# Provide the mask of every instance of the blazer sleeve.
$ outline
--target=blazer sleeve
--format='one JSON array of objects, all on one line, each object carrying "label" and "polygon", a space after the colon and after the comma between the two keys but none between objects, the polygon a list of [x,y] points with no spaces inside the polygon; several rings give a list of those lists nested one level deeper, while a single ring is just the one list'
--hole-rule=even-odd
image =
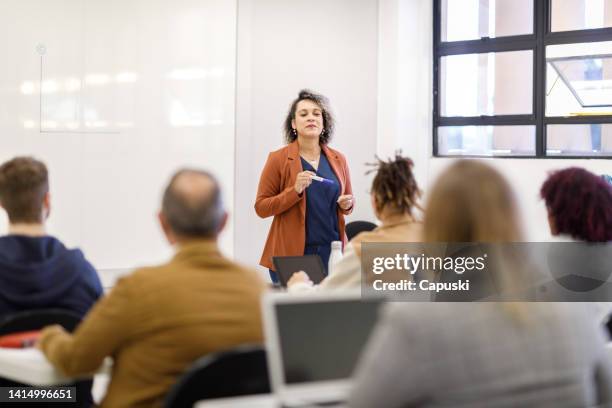
[{"label": "blazer sleeve", "polygon": [[[351,182],[350,174],[346,159],[342,157],[343,170],[345,175],[345,189],[344,194],[347,195],[351,195],[353,194]],[[355,198],[353,197],[352,205],[349,209],[345,210],[344,210],[340,208],[341,212],[345,215],[348,215],[352,213],[355,205]]]},{"label": "blazer sleeve", "polygon": [[71,377],[76,377],[95,372],[101,365],[105,357],[113,355],[127,340],[133,329],[129,315],[133,306],[130,302],[129,286],[125,279],[121,279],[109,294],[98,302],[78,327],[74,334],[67,333],[61,328],[57,326],[51,326],[44,329],[41,335],[39,346],[49,361],[65,375]]},{"label": "blazer sleeve", "polygon": [[292,184],[282,190],[281,183],[281,167],[277,158],[276,159],[271,153],[268,157],[260,178],[255,205],[255,211],[259,217],[264,218],[277,215],[286,211],[301,200],[303,196],[299,196]]}]

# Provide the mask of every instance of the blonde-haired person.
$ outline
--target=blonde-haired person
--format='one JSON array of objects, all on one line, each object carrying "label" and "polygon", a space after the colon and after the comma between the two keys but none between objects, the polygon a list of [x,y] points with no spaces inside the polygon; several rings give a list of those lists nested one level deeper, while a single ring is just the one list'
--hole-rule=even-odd
[{"label": "blonde-haired person", "polygon": [[398,152],[394,158],[384,161],[379,159],[373,164],[374,168],[369,172],[376,171],[371,190],[371,204],[377,218],[381,221],[381,225],[371,231],[363,232],[354,237],[346,247],[343,258],[334,268],[334,273],[327,277],[318,285],[313,285],[305,272],[298,272],[293,275],[288,282],[288,291],[293,292],[301,292],[322,289],[349,289],[361,287],[361,242],[421,242],[423,224],[415,219],[414,212],[415,207],[419,207],[417,202],[421,193],[413,173],[413,163],[411,159],[403,157]]},{"label": "blonde-haired person", "polygon": [[[534,303],[528,304],[506,303],[392,303],[386,307],[357,368],[350,407],[478,407],[540,407],[544,406],[567,407],[591,406],[612,402],[612,366],[604,345],[606,340],[601,328],[580,305],[559,303]],[[521,239],[515,201],[510,188],[501,175],[489,166],[477,161],[459,161],[448,168],[433,187],[426,209],[424,232],[426,242],[503,242]]]},{"label": "blonde-haired person", "polygon": [[[522,232],[520,226],[519,213],[513,191],[502,175],[487,165],[477,161],[458,161],[438,179],[428,198],[428,203],[425,218],[425,242],[435,242],[448,243],[446,255],[457,256],[470,256],[479,249],[467,247],[461,243],[505,243],[522,241]],[[467,271],[459,275],[453,272],[437,275],[436,279],[443,283],[470,280],[470,292],[451,291],[436,293],[436,301],[463,301],[473,299],[482,300],[499,294],[503,291],[519,291],[526,270],[517,265],[513,265],[516,259],[506,256],[503,264],[497,264],[495,269],[489,265],[489,273],[484,274],[477,270]],[[501,247],[489,247],[490,252],[497,250],[497,256],[489,260],[490,264],[502,258]],[[522,309],[514,307],[516,313],[521,313]]]}]

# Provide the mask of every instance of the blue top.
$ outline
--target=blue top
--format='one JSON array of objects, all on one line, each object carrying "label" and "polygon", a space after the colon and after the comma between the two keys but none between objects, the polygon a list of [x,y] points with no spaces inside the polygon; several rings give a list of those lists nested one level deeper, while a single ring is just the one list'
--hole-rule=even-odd
[{"label": "blue top", "polygon": [[319,176],[334,182],[332,183],[321,182],[314,180],[306,190],[306,238],[305,242],[307,247],[315,245],[330,248],[331,242],[339,240],[337,206],[337,201],[340,191],[340,186],[337,177],[331,168],[326,156],[321,152],[319,165],[317,171],[305,160],[301,158],[303,170],[315,172]]},{"label": "blue top", "polygon": [[57,308],[68,310],[84,316],[102,294],[103,289],[95,269],[84,257],[83,253],[77,249],[68,249],[58,240],[52,236],[34,237],[16,235],[0,236],[0,320],[9,314],[34,309]]}]

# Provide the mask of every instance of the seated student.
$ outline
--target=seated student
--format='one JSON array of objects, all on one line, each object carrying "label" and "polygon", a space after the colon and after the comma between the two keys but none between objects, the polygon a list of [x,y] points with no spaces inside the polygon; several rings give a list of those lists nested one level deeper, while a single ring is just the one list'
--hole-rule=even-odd
[{"label": "seated student", "polygon": [[288,288],[290,292],[298,292],[316,289],[343,289],[358,288],[361,283],[361,242],[420,242],[422,234],[422,223],[414,219],[413,212],[414,206],[418,207],[417,201],[420,196],[420,191],[412,171],[413,163],[410,159],[397,154],[393,160],[386,161],[378,160],[375,164],[377,172],[372,183],[371,194],[371,203],[376,216],[381,221],[381,225],[372,231],[362,232],[352,239],[345,249],[343,258],[335,267],[333,273],[322,281],[319,285],[314,286],[308,277],[304,272],[298,272],[293,275],[288,282]]},{"label": "seated student", "polygon": [[257,272],[243,267],[223,257],[217,246],[217,236],[226,223],[227,215],[223,207],[219,185],[212,175],[199,170],[182,170],[175,174],[165,191],[159,221],[170,244],[177,244],[177,252],[171,261],[163,265],[143,268],[120,280],[110,293],[95,306],[73,335],[67,334],[61,327],[53,326],[44,329],[39,346],[52,364],[67,376],[77,376],[94,372],[106,356],[112,356],[114,360],[111,382],[101,406],[114,408],[129,407],[160,406],[167,391],[190,364],[203,355],[242,344],[262,341],[262,333],[259,302],[264,285]]},{"label": "seated student", "polygon": [[[350,403],[350,407],[464,407],[483,406],[490,407],[591,406],[612,402],[612,367],[603,330],[580,304],[555,303],[418,303],[390,303],[385,309],[358,366]],[[506,181],[490,166],[474,161],[459,161],[444,171],[433,188],[425,211],[424,242],[505,242],[520,241],[518,218],[514,197]],[[503,269],[499,272],[510,273],[504,280],[511,281],[515,271]]]},{"label": "seated student", "polygon": [[[546,204],[551,235],[569,237],[573,240],[585,242],[612,242],[612,188],[604,176],[599,177],[582,168],[573,167],[553,172],[541,186],[540,193]],[[612,303],[600,302],[593,302],[592,306],[601,321],[608,322],[612,307]],[[584,267],[580,259],[575,259],[574,262],[566,263],[568,269],[575,267],[580,269],[584,274]],[[608,323],[612,333],[612,321]]]},{"label": "seated student", "polygon": [[103,293],[102,285],[95,270],[78,249],[67,249],[57,238],[47,235],[45,228],[45,222],[50,212],[50,199],[47,167],[41,162],[30,157],[18,157],[0,165],[0,204],[6,211],[9,221],[9,234],[0,238],[0,319],[12,313],[34,309],[58,308],[74,312],[82,316],[86,314],[91,307]]}]

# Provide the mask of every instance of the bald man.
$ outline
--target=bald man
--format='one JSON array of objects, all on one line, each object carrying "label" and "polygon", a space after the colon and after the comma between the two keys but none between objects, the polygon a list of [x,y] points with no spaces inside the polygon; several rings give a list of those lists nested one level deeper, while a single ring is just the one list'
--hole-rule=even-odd
[{"label": "bald man", "polygon": [[72,335],[57,326],[48,327],[43,332],[39,346],[51,362],[63,373],[72,377],[94,372],[106,356],[112,356],[114,360],[112,379],[101,407],[160,407],[169,389],[190,364],[203,355],[244,343],[262,342],[259,299],[265,287],[257,272],[242,267],[223,257],[217,246],[217,237],[227,221],[227,214],[223,207],[219,185],[213,176],[203,171],[186,169],[174,174],[164,193],[159,221],[169,243],[177,246],[177,252],[170,262],[160,266],[143,268],[120,280],[107,297],[100,301]]}]

